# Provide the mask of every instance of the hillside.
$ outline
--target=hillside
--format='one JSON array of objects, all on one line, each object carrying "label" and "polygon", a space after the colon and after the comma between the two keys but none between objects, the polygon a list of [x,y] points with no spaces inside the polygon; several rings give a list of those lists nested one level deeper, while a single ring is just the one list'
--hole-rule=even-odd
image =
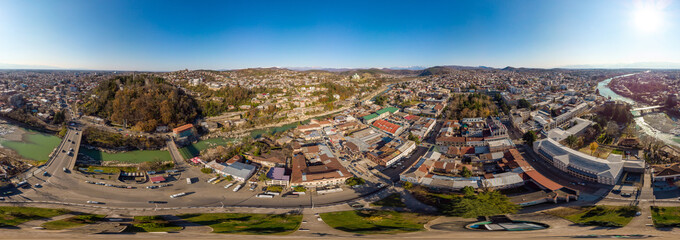
[{"label": "hillside", "polygon": [[85,101],[81,108],[84,114],[95,116],[108,120],[112,123],[121,125],[126,123],[135,130],[149,132],[155,130],[157,126],[166,126],[174,127],[191,122],[200,114],[195,100],[183,91],[164,82],[163,78],[143,75],[141,76],[119,76],[102,82],[89,94],[90,98]]}]

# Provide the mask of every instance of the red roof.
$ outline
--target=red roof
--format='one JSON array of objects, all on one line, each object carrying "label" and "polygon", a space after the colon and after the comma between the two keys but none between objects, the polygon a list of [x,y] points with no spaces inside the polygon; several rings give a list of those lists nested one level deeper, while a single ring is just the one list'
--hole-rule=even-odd
[{"label": "red roof", "polygon": [[372,125],[384,131],[388,132],[392,134],[395,134],[396,132],[400,127],[399,125],[395,124],[392,123],[382,119],[374,121]]},{"label": "red roof", "polygon": [[151,182],[164,182],[166,179],[162,176],[155,176],[157,177],[152,177],[150,178]]},{"label": "red roof", "polygon": [[187,124],[183,125],[179,127],[173,129],[173,132],[177,133],[185,131],[190,129],[193,128],[193,124]]}]

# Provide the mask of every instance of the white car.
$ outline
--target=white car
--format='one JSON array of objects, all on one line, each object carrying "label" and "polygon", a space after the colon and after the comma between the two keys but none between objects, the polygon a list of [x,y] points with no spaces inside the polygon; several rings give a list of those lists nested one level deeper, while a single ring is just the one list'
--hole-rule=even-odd
[{"label": "white car", "polygon": [[87,201],[88,204],[101,204],[101,202],[93,201]]}]

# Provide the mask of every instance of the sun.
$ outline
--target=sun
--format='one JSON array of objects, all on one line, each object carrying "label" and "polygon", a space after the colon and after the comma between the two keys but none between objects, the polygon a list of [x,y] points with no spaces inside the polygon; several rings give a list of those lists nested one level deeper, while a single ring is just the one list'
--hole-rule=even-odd
[{"label": "sun", "polygon": [[664,17],[664,9],[667,4],[667,1],[657,1],[649,0],[647,1],[640,1],[636,4],[633,14],[633,22],[636,28],[640,31],[648,33],[657,32],[661,28],[664,23],[663,21]]}]

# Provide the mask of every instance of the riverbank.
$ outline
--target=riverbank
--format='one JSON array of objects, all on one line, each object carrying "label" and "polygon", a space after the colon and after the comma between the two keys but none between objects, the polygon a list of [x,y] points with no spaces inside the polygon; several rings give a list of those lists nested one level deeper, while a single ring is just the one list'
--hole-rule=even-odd
[{"label": "riverbank", "polygon": [[[635,117],[636,128],[638,129],[644,134],[657,139],[669,145],[677,148],[680,147],[680,138],[679,138],[672,134],[666,133],[656,128],[665,128],[662,126],[654,126],[658,124],[658,121],[647,122],[644,117]],[[616,100],[625,102],[635,106],[640,104],[634,100],[620,95],[618,94],[608,87],[609,83],[614,79],[621,77],[625,77],[635,75],[635,74],[627,74],[606,79],[598,83],[597,88],[600,95],[608,99],[612,100]],[[668,118],[667,114],[662,113],[665,118]]]}]

